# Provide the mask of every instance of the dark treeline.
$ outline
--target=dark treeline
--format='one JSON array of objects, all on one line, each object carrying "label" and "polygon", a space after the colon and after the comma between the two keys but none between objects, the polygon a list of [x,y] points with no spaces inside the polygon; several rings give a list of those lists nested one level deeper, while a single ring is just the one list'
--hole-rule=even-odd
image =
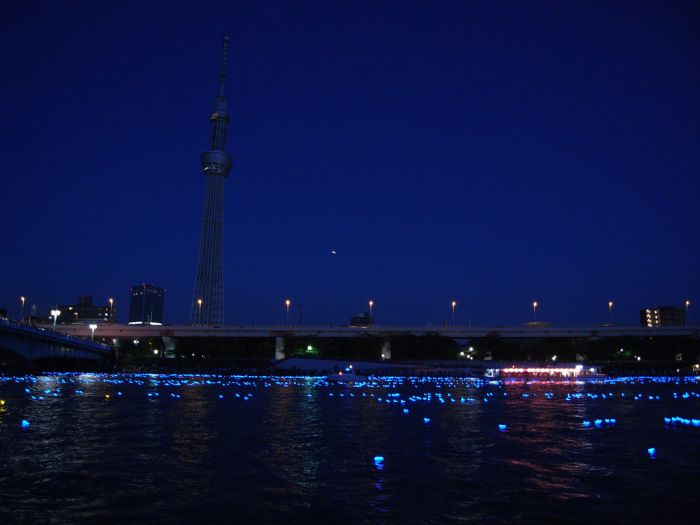
[{"label": "dark treeline", "polygon": [[[389,344],[392,360],[450,360],[467,365],[469,359],[503,361],[551,361],[555,355],[557,362],[583,361],[603,365],[606,372],[618,374],[690,372],[700,360],[700,339],[691,337],[555,339],[532,339],[522,340],[504,339],[495,334],[487,337],[458,341],[435,334],[420,336],[329,338],[303,337],[287,337],[284,341],[286,357],[299,357],[379,361],[384,345]],[[89,371],[104,371],[117,370],[130,371],[165,370],[181,372],[220,369],[235,371],[266,370],[272,365],[275,354],[275,338],[185,338],[177,341],[174,347],[168,346],[159,338],[135,341],[121,341],[111,357],[102,361],[81,361],[54,359],[27,363],[10,353],[0,351],[0,371],[80,370]]]}]

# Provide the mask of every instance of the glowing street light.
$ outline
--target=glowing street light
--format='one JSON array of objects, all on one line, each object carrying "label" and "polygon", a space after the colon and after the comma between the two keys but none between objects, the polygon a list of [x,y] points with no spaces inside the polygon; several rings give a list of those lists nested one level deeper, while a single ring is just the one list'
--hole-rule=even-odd
[{"label": "glowing street light", "polygon": [[690,305],[691,303],[690,299],[685,301],[685,306],[686,312],[687,314]]},{"label": "glowing street light", "polygon": [[20,317],[20,321],[22,321],[24,317],[24,313],[23,315],[26,298],[24,296],[20,296],[21,310]]},{"label": "glowing street light", "polygon": [[286,312],[286,325],[289,325],[289,312],[291,304],[291,300],[290,299],[286,299],[284,303],[285,304]]},{"label": "glowing street light", "polygon": [[374,301],[370,299],[368,302],[369,310],[369,324],[372,325],[372,313],[373,309]]},{"label": "glowing street light", "polygon": [[94,335],[95,331],[97,328],[98,327],[97,324],[89,324],[89,327],[91,331],[91,340],[94,340]]},{"label": "glowing street light", "polygon": [[455,324],[455,311],[457,304],[457,303],[454,299],[451,303],[452,319],[452,323],[454,327]]},{"label": "glowing street light", "polygon": [[608,303],[609,315],[611,322],[612,320],[612,311],[614,303],[611,299]]},{"label": "glowing street light", "polygon": [[197,300],[198,308],[198,323],[201,324],[202,308],[203,299],[202,298],[198,298]]},{"label": "glowing street light", "polygon": [[53,309],[50,313],[53,318],[53,323],[54,331],[56,325],[57,317],[61,315],[61,311],[57,309]]},{"label": "glowing street light", "polygon": [[539,305],[538,301],[533,301],[532,305],[533,309],[533,318],[535,323],[537,322],[536,317],[537,308]]},{"label": "glowing street light", "polygon": [[110,304],[109,317],[110,322],[114,321],[113,320],[113,309],[114,299],[110,297],[108,300],[109,304]]}]

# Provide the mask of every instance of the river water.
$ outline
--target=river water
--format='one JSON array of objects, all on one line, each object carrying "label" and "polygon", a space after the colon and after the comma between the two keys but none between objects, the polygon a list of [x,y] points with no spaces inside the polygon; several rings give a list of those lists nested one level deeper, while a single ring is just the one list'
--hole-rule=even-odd
[{"label": "river water", "polygon": [[65,374],[0,378],[0,513],[0,523],[199,523],[203,522],[318,523],[582,523],[587,522],[652,523],[697,522],[700,481],[700,420],[700,383],[694,378],[631,378],[593,382],[496,382],[449,378],[371,378],[343,384],[307,377]]}]

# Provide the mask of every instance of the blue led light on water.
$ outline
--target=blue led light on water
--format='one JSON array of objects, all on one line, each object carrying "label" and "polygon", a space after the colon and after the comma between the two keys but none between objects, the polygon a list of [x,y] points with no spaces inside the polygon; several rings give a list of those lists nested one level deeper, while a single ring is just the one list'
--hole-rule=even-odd
[{"label": "blue led light on water", "polygon": [[427,417],[425,417],[424,416],[423,421],[425,424],[429,424],[431,421],[431,419]]},{"label": "blue led light on water", "polygon": [[499,431],[504,432],[506,430],[507,426],[506,424],[499,424],[498,427]]},{"label": "blue led light on water", "polygon": [[583,426],[586,427],[590,427],[591,423],[590,421],[586,420],[585,419],[582,423]]},{"label": "blue led light on water", "polygon": [[374,459],[374,463],[376,468],[381,469],[383,469],[384,465],[384,457],[382,456],[375,456]]},{"label": "blue led light on water", "polygon": [[656,450],[654,447],[651,447],[647,449],[648,454],[651,459],[653,459],[655,458]]},{"label": "blue led light on water", "polygon": [[28,428],[30,427],[30,423],[26,420],[24,418],[21,422],[21,427],[24,428]]}]

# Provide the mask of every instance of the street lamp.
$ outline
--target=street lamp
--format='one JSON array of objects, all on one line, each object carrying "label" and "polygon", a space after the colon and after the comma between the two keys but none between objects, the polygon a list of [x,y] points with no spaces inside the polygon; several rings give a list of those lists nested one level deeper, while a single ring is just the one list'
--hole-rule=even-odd
[{"label": "street lamp", "polygon": [[24,296],[20,296],[21,310],[20,317],[20,321],[22,321],[24,317],[23,313],[24,311],[25,302],[26,298]]},{"label": "street lamp", "polygon": [[198,308],[198,324],[201,324],[202,305],[203,301],[202,298],[198,298],[197,300]]},{"label": "street lamp", "polygon": [[369,310],[369,324],[372,325],[372,313],[373,309],[374,301],[370,299],[368,302]]},{"label": "street lamp", "polygon": [[690,299],[685,301],[685,306],[686,312],[687,314],[690,305],[691,303]]},{"label": "street lamp", "polygon": [[97,328],[97,324],[89,324],[89,327],[91,331],[91,340],[94,340],[94,335],[95,331]]},{"label": "street lamp", "polygon": [[537,322],[536,319],[536,314],[537,308],[539,305],[538,301],[534,301],[532,304],[533,310],[533,318],[535,323]]},{"label": "street lamp", "polygon": [[108,300],[110,305],[109,316],[110,323],[111,322],[113,322],[113,308],[114,300],[113,298],[109,298]]},{"label": "street lamp", "polygon": [[290,299],[286,299],[284,303],[285,304],[286,314],[286,325],[289,325],[289,313],[291,302],[291,300]]},{"label": "street lamp", "polygon": [[454,299],[451,303],[452,317],[452,321],[453,327],[455,324],[455,311],[457,303]]},{"label": "street lamp", "polygon": [[608,302],[608,306],[609,312],[610,321],[612,322],[612,309],[614,304],[612,300]]},{"label": "street lamp", "polygon": [[50,313],[53,318],[53,326],[55,331],[55,329],[57,318],[60,314],[61,316],[61,311],[57,309],[53,309]]}]

